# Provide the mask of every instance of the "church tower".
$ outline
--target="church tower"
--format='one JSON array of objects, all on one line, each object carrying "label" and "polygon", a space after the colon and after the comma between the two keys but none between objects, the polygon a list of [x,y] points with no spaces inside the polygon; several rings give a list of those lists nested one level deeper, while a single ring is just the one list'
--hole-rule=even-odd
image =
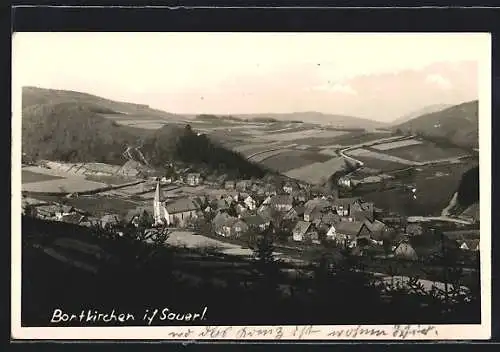
[{"label": "church tower", "polygon": [[157,184],[154,199],[154,205],[153,203],[154,211],[154,224],[155,226],[160,225],[165,225],[163,224],[169,225],[169,218],[166,210],[161,201],[160,192],[160,181],[158,181]]}]

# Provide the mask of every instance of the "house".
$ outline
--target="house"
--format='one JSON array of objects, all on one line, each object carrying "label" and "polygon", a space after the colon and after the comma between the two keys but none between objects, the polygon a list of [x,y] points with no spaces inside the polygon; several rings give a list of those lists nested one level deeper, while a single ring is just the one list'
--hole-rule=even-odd
[{"label": "house", "polygon": [[270,224],[270,220],[264,218],[258,214],[254,214],[256,215],[249,215],[242,218],[243,221],[248,225],[249,229],[255,230],[258,231],[262,231],[266,230],[269,226]]},{"label": "house", "polygon": [[165,205],[166,214],[168,218],[168,224],[172,224],[176,225],[180,227],[185,227],[190,220],[196,218],[197,216],[198,207],[192,199],[188,198],[181,198],[176,200]]},{"label": "house", "polygon": [[378,220],[375,220],[371,221],[367,219],[363,222],[371,233],[371,239],[377,244],[382,245],[384,234],[387,228],[386,224]]},{"label": "house", "polygon": [[311,223],[306,221],[298,221],[292,231],[292,237],[294,241],[303,241],[305,236],[307,232],[311,226]]},{"label": "house", "polygon": [[344,217],[348,217],[350,214],[351,205],[359,201],[359,198],[355,197],[350,197],[352,198],[340,198],[336,199],[333,203],[333,207],[336,211],[338,215]]},{"label": "house", "polygon": [[273,184],[266,184],[263,189],[266,196],[272,196],[277,194],[277,187]]},{"label": "house", "polygon": [[75,224],[80,224],[86,221],[86,216],[83,215],[75,212],[74,212],[70,214],[65,214],[59,219],[57,220],[64,222]]},{"label": "house", "polygon": [[107,214],[102,217],[101,216],[100,223],[101,227],[105,229],[110,229],[120,224],[121,221],[119,216],[116,214]]},{"label": "house", "polygon": [[337,182],[338,186],[344,187],[346,188],[350,188],[352,186],[351,179],[351,178],[347,176],[342,176],[344,177],[340,177]]},{"label": "house", "polygon": [[234,224],[237,220],[237,219],[231,216],[226,213],[221,212],[216,215],[212,221],[212,225],[215,233],[218,235],[225,237],[230,237],[231,235],[231,230]]},{"label": "house", "polygon": [[415,261],[418,260],[418,255],[417,253],[411,244],[406,240],[402,240],[394,249],[394,257],[396,258]]},{"label": "house", "polygon": [[186,177],[186,183],[191,186],[196,186],[200,184],[201,182],[201,177],[200,173],[189,173]]},{"label": "house", "polygon": [[265,220],[270,222],[273,218],[273,213],[272,208],[271,208],[268,206],[262,206],[257,210],[257,214],[261,216]]},{"label": "house", "polygon": [[316,198],[305,203],[304,208],[304,221],[311,221],[318,217],[322,217],[322,211],[330,206],[330,202],[326,201],[328,200],[320,199]]},{"label": "house", "polygon": [[238,181],[235,186],[236,190],[241,191],[245,191],[250,188],[252,184],[250,180],[240,180],[242,181]]},{"label": "house", "polygon": [[336,213],[332,211],[329,211],[322,213],[321,220],[321,224],[323,224],[330,225],[330,226],[340,222],[341,220],[340,216]]},{"label": "house", "polygon": [[248,210],[245,206],[241,204],[237,204],[235,207],[236,214],[238,214],[238,216],[241,216],[248,212]]},{"label": "house", "polygon": [[279,194],[281,195],[276,195],[272,197],[270,202],[270,206],[274,209],[281,212],[286,212],[292,209],[293,203],[293,197],[290,195],[283,195]]},{"label": "house", "polygon": [[457,247],[464,250],[468,250],[475,251],[479,250],[479,239],[480,237],[479,230],[458,230],[454,231],[447,231],[443,232],[444,238],[451,242],[455,242]]},{"label": "house", "polygon": [[235,188],[235,182],[230,180],[229,181],[225,181],[224,186],[225,189],[230,190]]},{"label": "house", "polygon": [[333,241],[339,245],[346,246],[352,248],[357,246],[359,240],[365,240],[368,242],[370,238],[370,232],[366,225],[362,222],[358,221],[343,221],[331,226],[326,235],[326,238]]},{"label": "house", "polygon": [[300,190],[293,191],[291,194],[295,201],[300,203],[304,203],[307,201],[308,197],[307,191],[302,189],[298,189]]},{"label": "house", "polygon": [[300,188],[299,187],[298,183],[291,181],[286,181],[282,188],[285,193],[290,194],[295,193],[293,192],[298,192]]},{"label": "house", "polygon": [[303,207],[301,207],[298,206],[291,209],[287,212],[285,214],[283,217],[284,220],[295,220],[300,217],[299,212],[301,208],[302,208],[302,214],[301,214],[303,217]]},{"label": "house", "polygon": [[319,235],[317,231],[314,228],[313,223],[309,228],[304,237],[304,240],[308,242],[311,242],[315,244],[320,244]]},{"label": "house", "polygon": [[238,219],[232,224],[231,231],[231,236],[235,237],[239,237],[243,234],[247,232],[249,230],[249,226],[243,220],[239,219]]},{"label": "house", "polygon": [[61,205],[57,211],[55,213],[56,220],[62,221],[60,220],[64,217],[63,216],[69,215],[74,212],[75,212],[75,208],[69,205]]},{"label": "house", "polygon": [[479,239],[468,239],[460,241],[459,246],[459,248],[463,250],[474,251],[479,251]]},{"label": "house", "polygon": [[55,217],[57,212],[60,212],[60,206],[52,204],[49,204],[45,205],[41,205],[36,207],[36,212],[37,216],[48,219],[53,218]]},{"label": "house", "polygon": [[350,212],[349,216],[355,220],[360,221],[368,220],[373,222],[374,218],[374,204],[371,202],[365,202],[360,199],[358,199],[358,200],[351,204],[350,207]]},{"label": "house", "polygon": [[256,202],[249,194],[243,201],[246,206],[249,210],[255,210],[256,206]]}]

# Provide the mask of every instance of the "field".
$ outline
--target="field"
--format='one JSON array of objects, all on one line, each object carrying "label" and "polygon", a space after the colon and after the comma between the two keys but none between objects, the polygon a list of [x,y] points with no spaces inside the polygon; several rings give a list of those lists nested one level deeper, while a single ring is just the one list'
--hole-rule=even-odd
[{"label": "field", "polygon": [[144,202],[132,201],[117,197],[108,197],[99,195],[89,196],[83,196],[76,198],[67,199],[62,197],[47,195],[48,196],[40,195],[36,195],[37,199],[49,202],[60,202],[64,201],[67,204],[79,209],[89,212],[93,216],[99,217],[111,213],[125,216],[132,210],[137,208],[152,207],[152,203],[146,204]]},{"label": "field", "polygon": [[410,146],[415,145],[422,144],[422,141],[417,140],[413,139],[406,139],[406,140],[390,142],[376,145],[372,146],[372,148],[381,151],[385,151],[398,148]]},{"label": "field", "polygon": [[[417,163],[405,159],[385,154],[385,153],[378,152],[364,148],[357,148],[359,149],[354,149],[347,152],[346,154],[355,158],[361,157],[373,159],[377,159],[405,165],[414,165]],[[375,166],[366,165],[369,167],[376,168]]]},{"label": "field", "polygon": [[469,160],[461,163],[451,164],[432,165],[415,168],[415,174],[402,181],[412,183],[416,185],[416,200],[408,191],[401,189],[395,189],[366,193],[362,195],[367,201],[373,201],[377,207],[383,208],[392,211],[398,212],[404,215],[439,216],[442,210],[448,205],[460,182],[463,173],[477,164],[477,161]]},{"label": "field", "polygon": [[327,180],[332,174],[338,171],[343,170],[345,166],[345,162],[343,158],[337,157],[339,158],[333,158],[325,162],[312,163],[303,167],[291,170],[285,173],[286,176],[300,180],[306,182],[313,184],[318,184],[322,182]]},{"label": "field", "polygon": [[50,175],[41,173],[37,173],[32,171],[26,170],[22,170],[22,183],[25,184],[25,183],[40,182],[51,180],[62,179],[63,177],[58,176],[54,175]]},{"label": "field", "polygon": [[105,184],[86,180],[83,178],[74,176],[76,177],[61,178],[53,180],[29,183],[23,184],[22,191],[38,193],[65,193],[84,192],[96,190],[104,188],[108,185]]},{"label": "field", "polygon": [[303,151],[297,150],[289,151],[285,150],[278,154],[268,157],[264,160],[261,160],[261,163],[267,167],[282,173],[309,165],[312,163],[321,162],[321,163],[325,162],[331,158],[328,156],[313,152]]},{"label": "field", "polygon": [[107,185],[120,185],[132,182],[136,179],[134,179],[117,176],[102,176],[90,175],[86,175],[85,178],[87,180],[106,184]]},{"label": "field", "polygon": [[[91,191],[106,187],[107,185],[101,182],[98,182],[87,180],[84,177],[68,174],[61,171],[32,166],[31,167],[27,167],[22,170],[23,175],[31,175],[31,182],[22,183],[22,191],[40,193],[67,193]],[[34,176],[38,178],[38,180],[34,180]]]},{"label": "field", "polygon": [[[383,152],[389,155],[417,162],[425,162],[429,161],[463,157],[468,155],[468,153],[458,148],[446,147],[439,147],[432,143],[428,142],[413,144],[385,150]],[[400,141],[403,142],[411,142],[414,140],[409,140],[407,141]]]},{"label": "field", "polygon": [[371,157],[359,156],[354,157],[363,163],[365,168],[374,169],[380,171],[384,171],[384,172],[396,170],[404,168],[409,167],[409,165],[389,160],[380,159]]},{"label": "field", "polygon": [[267,140],[276,141],[295,141],[303,138],[308,136],[310,137],[328,139],[332,139],[335,137],[345,134],[347,132],[341,131],[331,131],[319,129],[311,129],[300,131],[290,132],[274,133],[276,134],[271,133],[260,136],[260,138]]}]

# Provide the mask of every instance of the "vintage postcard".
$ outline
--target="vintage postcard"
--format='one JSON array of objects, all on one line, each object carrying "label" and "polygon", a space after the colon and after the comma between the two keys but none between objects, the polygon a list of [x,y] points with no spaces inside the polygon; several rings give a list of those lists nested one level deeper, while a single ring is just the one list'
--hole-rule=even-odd
[{"label": "vintage postcard", "polygon": [[433,340],[490,339],[491,318],[490,204],[491,200],[491,45],[488,33],[134,33],[20,32],[13,35],[12,210],[12,339],[271,340]]}]

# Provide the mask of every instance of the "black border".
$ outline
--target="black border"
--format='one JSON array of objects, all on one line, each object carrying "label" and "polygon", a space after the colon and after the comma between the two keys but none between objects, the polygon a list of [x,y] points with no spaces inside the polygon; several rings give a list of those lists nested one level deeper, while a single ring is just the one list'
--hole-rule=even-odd
[{"label": "black border", "polygon": [[[180,8],[180,1],[166,3],[170,8],[119,8],[23,7],[18,7],[11,10],[12,24],[8,35],[13,31],[198,31],[318,32],[329,31],[356,32],[367,32],[371,31],[388,32],[408,31],[415,32],[492,32],[492,45],[493,57],[497,57],[499,48],[498,39],[500,20],[500,9],[482,8],[428,8],[370,9],[323,8],[319,9],[237,8],[190,8],[184,6],[191,6],[186,0]],[[492,220],[492,321],[492,334],[498,342],[500,335],[500,323],[494,318],[500,316],[499,306],[494,298],[500,296],[494,268],[499,267],[497,257],[493,255],[496,247],[498,226],[493,215]],[[499,94],[495,87],[500,81],[499,60],[492,60],[493,80],[492,114],[496,117],[498,110]],[[44,350],[45,346],[54,344],[45,340],[32,345],[19,341],[12,345],[18,347],[24,345],[37,351]],[[492,138],[492,180],[496,179],[498,168],[493,151],[498,147]],[[367,345],[369,343],[343,342],[331,341],[320,344],[342,344],[346,347]],[[9,68],[6,75],[8,88],[3,96],[8,98],[5,106],[10,105],[10,77],[11,73]],[[494,215],[498,198],[492,183],[492,203]],[[2,257],[10,259],[10,239],[2,246],[7,253]],[[9,304],[6,315],[10,324],[10,284],[6,302]],[[492,136],[495,136],[498,128],[494,117],[492,123]],[[217,342],[195,342],[197,344],[222,346]],[[172,342],[186,347],[190,342],[181,342]],[[319,341],[296,343],[302,349],[301,345],[314,343]],[[10,37],[7,37],[7,48],[11,49]],[[241,6],[241,1],[235,1],[232,6]],[[466,346],[463,342],[455,347],[460,349]],[[388,345],[388,342],[376,342],[377,345]],[[246,341],[254,345],[260,341]],[[109,349],[108,343],[99,345]],[[424,2],[419,6],[426,6],[430,2]],[[5,265],[10,274],[10,260],[9,265]],[[76,5],[84,1],[72,1]],[[345,5],[347,1],[341,1],[339,5]],[[389,343],[397,347],[401,343]],[[311,2],[307,6],[318,6]],[[16,1],[25,4],[30,1]],[[57,341],[62,346],[68,344]],[[126,342],[135,345],[139,342]],[[154,346],[159,343],[148,343]],[[149,4],[157,5],[157,1]],[[8,108],[3,111],[8,114]],[[272,6],[273,2],[266,3]],[[10,135],[5,140],[10,140]]]}]

